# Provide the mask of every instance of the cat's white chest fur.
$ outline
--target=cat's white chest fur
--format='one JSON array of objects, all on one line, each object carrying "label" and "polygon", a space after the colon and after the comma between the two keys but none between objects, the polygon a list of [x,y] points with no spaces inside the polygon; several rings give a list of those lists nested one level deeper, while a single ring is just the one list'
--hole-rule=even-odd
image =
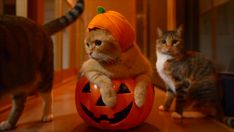
[{"label": "cat's white chest fur", "polygon": [[157,59],[156,66],[157,72],[158,72],[160,76],[168,87],[175,93],[176,93],[175,87],[173,82],[165,73],[164,68],[164,64],[167,60],[171,58],[171,56],[163,54],[157,51]]}]

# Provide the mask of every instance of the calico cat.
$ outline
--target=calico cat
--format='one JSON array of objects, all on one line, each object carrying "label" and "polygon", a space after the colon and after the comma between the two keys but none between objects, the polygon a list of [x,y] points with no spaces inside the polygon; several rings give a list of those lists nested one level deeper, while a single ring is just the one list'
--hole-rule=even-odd
[{"label": "calico cat", "polygon": [[164,32],[160,29],[158,29],[158,38],[156,42],[156,56],[157,54],[156,68],[159,74],[165,83],[167,88],[166,99],[163,105],[159,106],[159,110],[165,111],[169,110],[173,100],[176,99],[175,103],[175,112],[171,113],[173,118],[199,118],[207,116],[213,116],[219,120],[223,121],[230,126],[234,128],[234,119],[230,117],[224,117],[223,111],[221,107],[221,99],[222,99],[220,86],[218,88],[217,82],[217,78],[215,69],[213,64],[204,56],[197,52],[189,51],[185,51],[184,44],[182,36],[183,29],[181,25],[177,30],[173,31],[166,31]]},{"label": "calico cat", "polygon": [[53,117],[51,111],[51,92],[53,80],[54,67],[53,62],[53,45],[52,40],[50,36],[59,31],[63,29],[75,21],[82,13],[84,8],[84,4],[83,0],[79,0],[73,9],[63,16],[48,23],[44,25],[39,25],[32,21],[26,18],[21,17],[4,15],[5,16],[0,16],[0,99],[4,99],[5,95],[12,95],[12,107],[8,117],[6,121],[1,122],[0,126],[0,130],[6,130],[14,128],[24,108],[24,104],[28,95],[36,90],[38,90],[44,101],[44,109],[42,117],[43,122],[51,121]]},{"label": "calico cat", "polygon": [[81,71],[89,80],[99,86],[103,102],[107,106],[113,107],[116,103],[116,92],[113,88],[111,79],[124,78],[128,78],[132,77],[136,79],[136,84],[134,93],[134,97],[136,105],[140,107],[144,104],[145,100],[146,88],[151,81],[152,74],[152,70],[150,62],[145,58],[136,44],[132,44],[126,51],[121,51],[120,45],[119,43],[108,30],[102,29],[94,29],[89,32],[85,40],[85,45],[86,51],[89,56],[89,59],[83,63]]}]

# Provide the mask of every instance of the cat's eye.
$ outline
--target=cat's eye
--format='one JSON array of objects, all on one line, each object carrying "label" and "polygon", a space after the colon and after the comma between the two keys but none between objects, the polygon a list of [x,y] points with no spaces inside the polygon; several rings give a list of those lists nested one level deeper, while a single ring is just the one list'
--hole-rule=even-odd
[{"label": "cat's eye", "polygon": [[177,43],[179,41],[177,40],[173,40],[172,43],[173,45]]},{"label": "cat's eye", "polygon": [[95,40],[95,44],[96,46],[100,46],[102,43],[102,41],[100,40]]},{"label": "cat's eye", "polygon": [[166,44],[166,40],[164,39],[162,40],[161,41],[162,44]]},{"label": "cat's eye", "polygon": [[87,43],[85,44],[89,47],[90,46],[89,43]]}]

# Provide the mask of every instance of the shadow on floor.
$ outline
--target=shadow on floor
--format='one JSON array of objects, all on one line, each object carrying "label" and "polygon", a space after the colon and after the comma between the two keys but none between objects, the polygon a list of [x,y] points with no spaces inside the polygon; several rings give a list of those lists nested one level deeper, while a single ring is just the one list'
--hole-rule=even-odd
[{"label": "shadow on floor", "polygon": [[[160,130],[154,126],[148,123],[144,123],[134,128],[127,130],[123,131],[125,132],[148,132],[146,131],[151,132],[159,132]],[[89,126],[85,123],[80,123],[82,124],[77,125],[77,127],[76,127],[71,131],[74,132],[78,132],[76,131],[83,132],[110,132],[109,130],[105,130],[107,131],[103,130],[97,129],[93,127]],[[124,130],[120,130],[122,131]]]}]

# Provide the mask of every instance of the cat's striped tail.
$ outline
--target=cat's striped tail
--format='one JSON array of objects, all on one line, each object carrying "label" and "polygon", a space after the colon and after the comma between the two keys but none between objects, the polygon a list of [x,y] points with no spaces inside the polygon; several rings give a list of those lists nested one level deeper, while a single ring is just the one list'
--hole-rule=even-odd
[{"label": "cat's striped tail", "polygon": [[84,9],[84,0],[77,0],[77,1],[74,7],[63,16],[60,17],[45,24],[44,27],[50,36],[51,35],[52,35],[61,30],[65,28],[72,23],[75,22],[75,21],[82,13]]},{"label": "cat's striped tail", "polygon": [[222,121],[229,126],[229,127],[234,128],[234,117],[223,117],[223,120]]}]

